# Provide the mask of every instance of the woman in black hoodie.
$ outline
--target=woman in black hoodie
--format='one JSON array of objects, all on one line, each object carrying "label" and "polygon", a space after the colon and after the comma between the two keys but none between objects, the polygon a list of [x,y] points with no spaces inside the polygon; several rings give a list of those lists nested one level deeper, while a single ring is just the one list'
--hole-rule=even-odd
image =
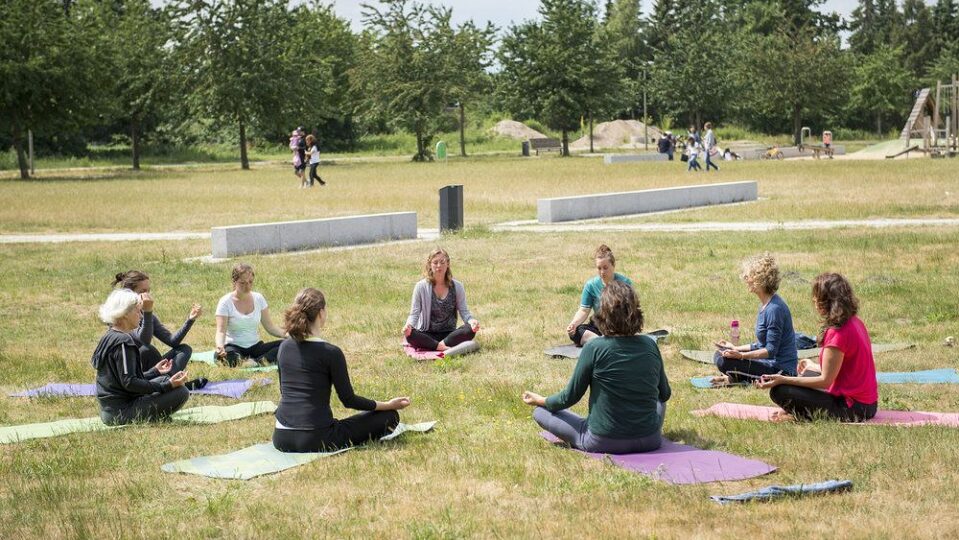
[{"label": "woman in black hoodie", "polygon": [[164,419],[184,405],[190,396],[186,386],[186,371],[180,371],[170,376],[172,361],[166,358],[146,372],[142,371],[139,347],[131,333],[139,327],[142,314],[139,295],[127,289],[119,289],[112,292],[99,310],[101,320],[110,326],[93,353],[92,363],[97,372],[96,380],[97,396],[101,410],[101,418],[107,425],[120,425],[138,421],[152,421]]}]

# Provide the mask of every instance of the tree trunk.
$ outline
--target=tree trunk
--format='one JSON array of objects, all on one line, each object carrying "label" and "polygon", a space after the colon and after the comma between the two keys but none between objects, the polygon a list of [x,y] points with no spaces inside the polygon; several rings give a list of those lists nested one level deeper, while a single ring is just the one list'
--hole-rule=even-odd
[{"label": "tree trunk", "polygon": [[882,135],[882,128],[881,117],[881,113],[877,112],[876,118],[877,124],[877,134],[881,139]]},{"label": "tree trunk", "polygon": [[467,157],[465,146],[465,110],[462,100],[459,103],[459,113],[460,141],[461,157]]},{"label": "tree trunk", "polygon": [[423,141],[422,137],[421,130],[417,129],[415,136],[416,136],[417,152],[413,159],[415,161],[424,161],[424,156]]},{"label": "tree trunk", "polygon": [[593,116],[590,112],[589,119],[589,131],[590,149],[590,153],[594,153],[594,147],[593,120]]},{"label": "tree trunk", "polygon": [[801,112],[802,110],[800,104],[793,104],[793,125],[794,145],[798,147],[801,143],[801,139],[802,121]]},{"label": "tree trunk", "polygon": [[140,131],[138,119],[134,116],[131,120],[131,131],[132,153],[132,166],[133,170],[140,170]]},{"label": "tree trunk", "polygon": [[245,124],[241,118],[239,118],[239,131],[240,147],[241,169],[245,170],[249,170],[250,168],[249,160],[247,152],[247,141],[245,128]]},{"label": "tree trunk", "polygon": [[18,165],[20,170],[20,178],[25,180],[30,178],[29,165],[24,151],[22,135],[15,119],[14,119],[12,131],[12,137],[17,156]]},{"label": "tree trunk", "polygon": [[564,157],[568,157],[569,153],[568,140],[569,142],[568,134],[567,130],[563,129],[562,132],[562,148],[561,155]]}]

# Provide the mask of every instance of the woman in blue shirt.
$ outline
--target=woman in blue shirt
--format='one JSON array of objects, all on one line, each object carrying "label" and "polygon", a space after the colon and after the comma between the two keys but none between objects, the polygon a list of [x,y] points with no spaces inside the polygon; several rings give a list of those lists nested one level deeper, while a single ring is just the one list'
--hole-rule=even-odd
[{"label": "woman in blue shirt", "polygon": [[716,343],[717,350],[714,356],[714,362],[723,375],[713,379],[713,383],[717,385],[740,382],[767,374],[780,373],[791,376],[795,375],[798,358],[795,333],[789,308],[777,292],[780,282],[780,273],[775,259],[769,253],[746,260],[743,264],[742,278],[751,292],[759,298],[760,306],[755,327],[756,341],[746,345],[736,345],[724,339]]}]

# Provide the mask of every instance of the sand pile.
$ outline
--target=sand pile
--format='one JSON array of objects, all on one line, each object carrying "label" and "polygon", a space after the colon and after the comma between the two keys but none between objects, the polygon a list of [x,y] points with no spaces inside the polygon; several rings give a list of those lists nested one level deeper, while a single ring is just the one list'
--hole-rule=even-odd
[{"label": "sand pile", "polygon": [[519,140],[526,140],[532,138],[545,138],[545,135],[531,128],[520,122],[509,120],[502,120],[495,125],[491,130],[497,135],[507,137]]},{"label": "sand pile", "polygon": [[[607,148],[635,148],[645,143],[645,127],[642,122],[635,120],[615,120],[594,125],[593,134],[593,141],[594,149]],[[589,143],[588,130],[585,136],[570,143],[571,149],[589,149]],[[661,131],[650,124],[648,131],[650,147],[654,146],[661,135]]]}]

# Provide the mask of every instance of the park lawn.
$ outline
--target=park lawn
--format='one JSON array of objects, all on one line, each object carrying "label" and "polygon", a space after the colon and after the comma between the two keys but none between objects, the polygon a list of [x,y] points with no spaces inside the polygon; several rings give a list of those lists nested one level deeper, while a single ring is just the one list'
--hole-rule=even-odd
[{"label": "park lawn", "polygon": [[[241,483],[162,473],[158,467],[168,461],[231,451],[270,440],[274,420],[267,415],[213,426],[145,426],[112,432],[78,434],[0,447],[0,528],[6,537],[413,537],[832,537],[855,538],[954,537],[959,533],[959,471],[959,430],[933,427],[891,428],[831,424],[781,425],[691,416],[690,411],[722,401],[767,404],[765,392],[745,389],[697,391],[686,379],[710,373],[709,367],[680,359],[679,348],[704,348],[737,317],[751,330],[757,303],[737,277],[740,259],[765,250],[777,255],[784,277],[780,293],[791,306],[797,330],[814,334],[818,325],[809,300],[809,283],[820,271],[837,270],[849,276],[861,300],[861,314],[875,342],[912,341],[917,348],[876,357],[880,371],[956,367],[956,350],[941,346],[944,336],[957,333],[955,278],[959,273],[959,228],[746,233],[742,234],[494,233],[480,226],[441,240],[451,253],[453,273],[467,285],[471,308],[481,321],[483,350],[472,356],[433,363],[413,363],[397,350],[411,290],[432,241],[248,258],[257,268],[257,288],[269,300],[276,319],[302,286],[317,286],[327,293],[330,321],[325,337],[345,350],[358,393],[379,399],[410,394],[414,404],[401,414],[406,422],[439,420],[436,431],[322,460],[276,475]],[[572,361],[546,358],[542,349],[567,340],[562,331],[577,305],[582,282],[592,275],[591,249],[603,241],[615,249],[618,270],[635,279],[650,329],[667,326],[673,334],[661,349],[673,390],[664,432],[671,439],[763,460],[780,467],[772,476],[721,485],[671,486],[545,444],[519,395],[525,389],[548,393],[561,389],[573,367]],[[13,399],[5,393],[54,381],[91,382],[89,356],[103,330],[94,317],[115,272],[140,267],[152,275],[157,314],[171,327],[182,320],[194,300],[207,308],[187,340],[197,351],[212,348],[216,299],[228,290],[230,263],[207,264],[192,259],[208,253],[208,241],[0,246],[0,358],[3,368],[0,425],[97,415],[94,399]],[[849,494],[728,508],[710,502],[707,495],[736,493],[765,485],[820,481],[829,478],[853,479],[856,488]],[[959,386],[881,386],[881,408],[959,412]],[[108,197],[87,202],[135,228],[137,214]],[[109,181],[118,196],[140,189],[145,181],[170,190],[157,178]],[[205,365],[191,368],[191,376],[236,377],[233,371]],[[276,380],[246,396],[248,400],[279,399]],[[530,163],[531,175],[554,165],[544,160]],[[224,404],[226,399],[202,397],[191,404]],[[588,170],[592,162],[571,159],[568,166]],[[56,222],[57,206],[51,203],[44,216]],[[189,207],[171,220],[190,220]],[[256,191],[246,180],[234,189]],[[377,209],[374,195],[364,211]],[[334,399],[335,414],[347,414]],[[427,178],[408,182],[427,187]]]},{"label": "park lawn", "polygon": [[504,221],[535,219],[537,198],[667,187],[701,183],[758,180],[761,203],[702,209],[662,216],[649,216],[625,221],[697,221],[701,220],[790,221],[804,219],[862,219],[876,217],[956,217],[959,213],[959,175],[952,160],[866,161],[846,160],[724,163],[719,174],[688,174],[681,162],[604,165],[600,158],[517,157],[487,156],[428,164],[389,161],[341,162],[321,167],[320,173],[330,184],[304,192],[288,167],[272,164],[256,166],[250,172],[222,166],[148,170],[137,174],[126,171],[42,171],[37,180],[23,181],[7,178],[0,181],[0,233],[208,231],[209,227],[269,221],[307,219],[365,213],[416,211],[420,227],[438,227],[438,189],[448,184],[463,184],[466,224],[487,226]]}]

